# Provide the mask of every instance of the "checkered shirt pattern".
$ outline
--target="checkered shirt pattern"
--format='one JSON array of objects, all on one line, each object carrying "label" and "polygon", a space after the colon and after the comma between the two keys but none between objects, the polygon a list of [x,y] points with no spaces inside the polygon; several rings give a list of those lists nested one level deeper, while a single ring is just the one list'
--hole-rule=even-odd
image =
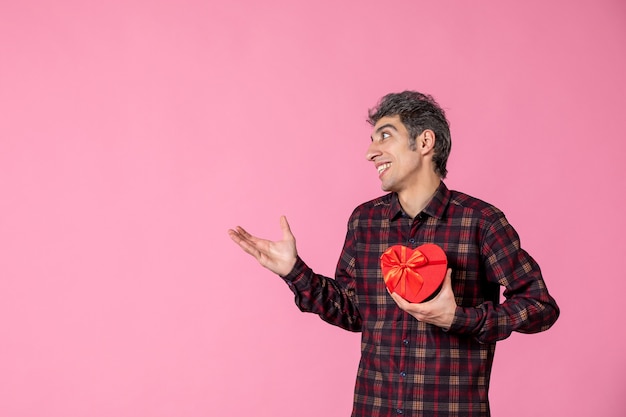
[{"label": "checkered shirt pattern", "polygon": [[[404,214],[396,194],[392,193],[363,204],[355,209],[349,220],[347,234],[334,279],[315,274],[299,257],[293,270],[283,278],[294,292],[296,303],[301,310],[318,314],[323,320],[351,331],[362,332],[361,355],[354,395],[353,417],[423,416],[434,417],[489,417],[488,389],[496,341],[506,338],[514,331],[532,333],[548,329],[558,319],[559,309],[547,290],[538,265],[528,253],[521,248],[519,237],[502,212],[491,205],[462,193],[451,191],[442,182],[427,207],[414,220]],[[380,255],[392,245],[402,244],[413,249],[425,243],[436,243],[446,252],[452,273],[452,288],[458,305],[452,325],[448,331],[420,321],[399,309],[386,290],[380,267]],[[500,303],[500,286],[504,287],[504,302]]]}]

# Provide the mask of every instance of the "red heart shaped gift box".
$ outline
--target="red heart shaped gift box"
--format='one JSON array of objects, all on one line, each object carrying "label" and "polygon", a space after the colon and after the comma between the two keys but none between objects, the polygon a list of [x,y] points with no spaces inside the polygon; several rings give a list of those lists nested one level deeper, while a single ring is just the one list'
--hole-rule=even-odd
[{"label": "red heart shaped gift box", "polygon": [[384,281],[389,291],[397,293],[408,301],[414,303],[420,303],[427,299],[439,290],[445,277],[447,269],[447,257],[442,248],[435,244],[424,244],[413,250],[402,245],[393,245],[383,253],[380,258]]}]

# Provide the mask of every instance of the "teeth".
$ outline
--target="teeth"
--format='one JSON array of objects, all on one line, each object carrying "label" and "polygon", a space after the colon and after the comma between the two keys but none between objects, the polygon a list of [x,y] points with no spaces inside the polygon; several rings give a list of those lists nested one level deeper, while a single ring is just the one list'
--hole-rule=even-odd
[{"label": "teeth", "polygon": [[379,174],[383,172],[386,169],[390,167],[391,163],[386,163],[377,167],[378,172]]}]

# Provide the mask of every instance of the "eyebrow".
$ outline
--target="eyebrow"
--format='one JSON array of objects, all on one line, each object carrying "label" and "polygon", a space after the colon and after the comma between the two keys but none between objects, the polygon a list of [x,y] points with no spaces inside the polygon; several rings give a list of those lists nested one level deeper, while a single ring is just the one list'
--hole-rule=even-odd
[{"label": "eyebrow", "polygon": [[[379,132],[385,129],[385,128],[389,128],[397,132],[398,131],[397,128],[392,124],[389,123],[382,125],[376,129],[374,133],[376,134],[381,133]],[[370,136],[370,137],[373,142],[373,136],[374,135]]]}]

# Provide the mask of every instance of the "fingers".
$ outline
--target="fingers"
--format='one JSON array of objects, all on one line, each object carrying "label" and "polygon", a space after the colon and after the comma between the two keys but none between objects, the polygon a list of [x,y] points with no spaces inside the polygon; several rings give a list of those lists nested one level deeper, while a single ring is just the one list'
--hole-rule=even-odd
[{"label": "fingers", "polygon": [[229,230],[228,233],[232,240],[239,246],[247,253],[253,256],[258,259],[260,255],[260,251],[254,244],[254,237],[247,232],[241,227],[237,226],[235,230]]},{"label": "fingers", "polygon": [[246,231],[246,230],[239,226],[236,227],[236,232],[241,238],[249,240],[253,240],[254,238],[251,234]]},{"label": "fingers", "polygon": [[228,233],[232,240],[239,244],[243,241],[249,239],[250,235],[243,229],[241,227],[237,226],[234,230],[229,228]]},{"label": "fingers", "polygon": [[413,308],[416,304],[412,304],[398,294],[394,292],[390,292],[388,291],[390,295],[392,298],[401,309],[408,312],[408,310]]},{"label": "fingers", "polygon": [[391,295],[391,296],[399,307],[404,310],[406,310],[408,302],[402,297],[396,293],[394,292],[389,294]]},{"label": "fingers", "polygon": [[228,233],[230,237],[234,242],[238,244],[242,239],[241,233],[237,231],[229,228]]},{"label": "fingers", "polygon": [[241,241],[245,242],[249,245],[256,245],[256,243],[261,240],[260,239],[252,235],[246,231],[246,230],[239,226],[238,225],[234,231],[228,231],[231,236],[231,237],[235,236],[239,239],[238,240],[232,239],[234,240],[238,243]]}]

